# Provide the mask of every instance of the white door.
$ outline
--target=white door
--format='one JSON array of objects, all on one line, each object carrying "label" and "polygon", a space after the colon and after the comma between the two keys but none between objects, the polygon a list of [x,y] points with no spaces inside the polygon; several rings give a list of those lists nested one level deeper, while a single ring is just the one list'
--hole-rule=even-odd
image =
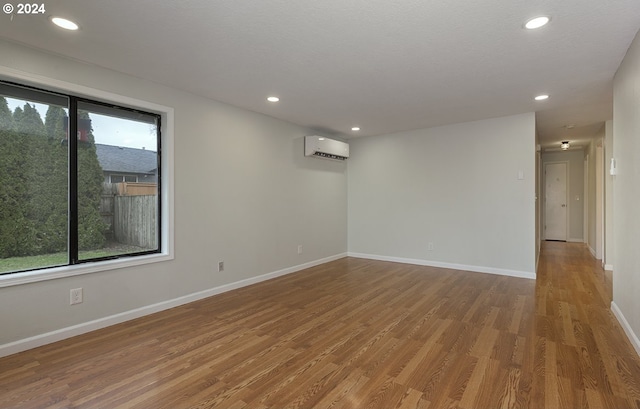
[{"label": "white door", "polygon": [[567,167],[566,163],[550,163],[545,165],[545,240],[558,240],[567,241]]}]

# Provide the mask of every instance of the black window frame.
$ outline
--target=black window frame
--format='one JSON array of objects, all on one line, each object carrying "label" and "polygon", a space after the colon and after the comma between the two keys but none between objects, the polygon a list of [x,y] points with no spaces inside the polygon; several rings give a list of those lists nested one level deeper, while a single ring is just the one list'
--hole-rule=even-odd
[{"label": "black window frame", "polygon": [[[78,236],[78,140],[74,137],[68,137],[69,150],[68,175],[69,179],[67,232],[68,242],[68,264],[59,264],[14,271],[0,272],[0,276],[7,276],[13,274],[45,270],[60,267],[88,264],[104,261],[129,258],[163,253],[163,241],[162,172],[162,115],[158,113],[89,98],[69,93],[51,90],[17,82],[0,79],[0,90],[3,85],[22,90],[23,95],[12,95],[22,99],[49,104],[58,97],[68,101],[69,135],[77,135],[78,117],[78,103],[86,103],[94,106],[129,114],[129,118],[123,115],[122,118],[135,120],[141,115],[155,117],[157,147],[156,151],[157,169],[157,191],[156,200],[157,212],[156,217],[157,249],[85,259],[79,259]],[[44,94],[50,96],[51,100],[40,98]],[[0,94],[11,99],[10,95]]]}]

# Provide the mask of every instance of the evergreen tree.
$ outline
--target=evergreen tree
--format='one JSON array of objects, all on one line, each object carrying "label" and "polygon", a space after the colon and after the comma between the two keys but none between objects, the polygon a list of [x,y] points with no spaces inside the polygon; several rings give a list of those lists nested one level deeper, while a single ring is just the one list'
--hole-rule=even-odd
[{"label": "evergreen tree", "polygon": [[49,194],[51,188],[49,184],[49,176],[51,172],[50,163],[50,151],[43,121],[36,107],[26,102],[20,111],[16,108],[14,115],[14,123],[18,142],[23,150],[23,162],[22,175],[24,179],[25,193],[23,204],[25,216],[29,221],[30,231],[26,233],[28,244],[29,254],[41,254],[47,252],[50,233],[43,227],[52,206],[51,198]]},{"label": "evergreen tree", "polygon": [[68,205],[68,145],[60,143],[65,139],[66,134],[64,128],[66,117],[65,110],[61,107],[52,105],[48,108],[45,118],[45,126],[48,143],[47,172],[47,182],[43,189],[46,193],[47,200],[40,201],[43,216],[40,220],[43,233],[43,251],[48,252],[64,251],[67,247]]},{"label": "evergreen tree", "polygon": [[90,126],[88,130],[88,138],[89,142],[78,142],[78,230],[79,248],[83,250],[93,249],[102,247],[105,243],[105,236],[106,226],[99,212],[100,208],[101,197],[103,189],[103,172],[98,160],[95,145],[95,138],[93,134],[93,130],[90,125],[90,118],[88,112],[84,111],[78,111],[78,117],[79,121]]},{"label": "evergreen tree", "polygon": [[[68,144],[59,143],[65,139],[64,122],[67,118],[62,107],[51,106],[47,112],[44,124],[35,106],[26,103],[23,108],[16,108],[12,117],[3,97],[0,101],[0,188],[0,258],[42,254],[64,251],[67,247],[68,205]],[[97,157],[93,135],[90,129],[88,143],[78,143],[78,196],[79,246],[82,250],[99,248],[104,245],[106,227],[99,213],[103,176]],[[90,120],[88,113],[80,111],[79,118]],[[8,123],[14,128],[8,130]]]},{"label": "evergreen tree", "polygon": [[26,158],[28,154],[28,150],[24,143],[23,136],[10,129],[0,129],[0,254],[0,258],[29,255],[33,250],[31,245],[34,241],[35,228],[27,216],[28,209],[27,204],[29,199],[28,195],[26,169]]},{"label": "evergreen tree", "polygon": [[45,118],[45,125],[46,133],[48,138],[53,139],[57,141],[61,141],[65,138],[66,134],[65,130],[65,124],[67,120],[67,116],[63,108],[59,106],[51,105],[48,109]]},{"label": "evergreen tree", "polygon": [[15,232],[17,226],[20,222],[22,209],[20,207],[20,199],[22,195],[19,191],[21,186],[20,171],[20,154],[17,150],[16,136],[13,130],[13,117],[6,100],[3,96],[0,100],[0,258],[4,258],[12,256],[15,252],[17,246],[15,241],[16,237]]},{"label": "evergreen tree", "polygon": [[16,122],[20,121],[22,117],[24,114],[22,108],[18,107],[16,107],[13,113],[13,117],[14,127],[16,123]]},{"label": "evergreen tree", "polygon": [[4,97],[0,97],[0,130],[13,130],[13,117],[6,100]]},{"label": "evergreen tree", "polygon": [[20,112],[17,107],[14,113],[14,121],[17,131],[27,134],[37,136],[45,136],[46,133],[43,121],[39,113],[35,107],[26,102],[20,114],[16,118],[16,113]]}]

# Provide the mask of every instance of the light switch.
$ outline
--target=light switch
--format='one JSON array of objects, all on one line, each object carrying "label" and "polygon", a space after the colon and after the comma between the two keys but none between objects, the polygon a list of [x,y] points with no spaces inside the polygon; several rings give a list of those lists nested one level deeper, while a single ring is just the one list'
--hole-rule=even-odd
[{"label": "light switch", "polygon": [[523,170],[519,170],[518,173],[518,180],[523,180],[524,178],[524,174]]}]

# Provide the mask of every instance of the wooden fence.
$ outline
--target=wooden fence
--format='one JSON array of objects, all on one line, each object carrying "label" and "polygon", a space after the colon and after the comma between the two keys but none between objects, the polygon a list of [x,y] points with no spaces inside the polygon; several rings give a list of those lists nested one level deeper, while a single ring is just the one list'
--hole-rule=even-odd
[{"label": "wooden fence", "polygon": [[[107,240],[114,240],[122,244],[133,245],[154,250],[157,246],[157,185],[152,183],[119,183],[115,184],[104,183],[100,206],[100,214],[107,227]],[[136,187],[133,185],[141,185]]]},{"label": "wooden fence", "polygon": [[107,227],[106,236],[107,240],[111,241],[114,240],[114,220],[115,198],[118,193],[118,188],[117,184],[103,183],[103,191],[101,197],[100,207],[99,211],[103,221]]},{"label": "wooden fence", "polygon": [[128,182],[116,183],[118,190],[118,194],[122,196],[150,195],[155,195],[157,192],[157,184],[153,183],[135,182],[136,183]]},{"label": "wooden fence", "polygon": [[116,241],[123,244],[133,245],[148,249],[153,249],[157,248],[157,195],[138,195],[136,196],[115,196],[114,217],[113,228]]}]

